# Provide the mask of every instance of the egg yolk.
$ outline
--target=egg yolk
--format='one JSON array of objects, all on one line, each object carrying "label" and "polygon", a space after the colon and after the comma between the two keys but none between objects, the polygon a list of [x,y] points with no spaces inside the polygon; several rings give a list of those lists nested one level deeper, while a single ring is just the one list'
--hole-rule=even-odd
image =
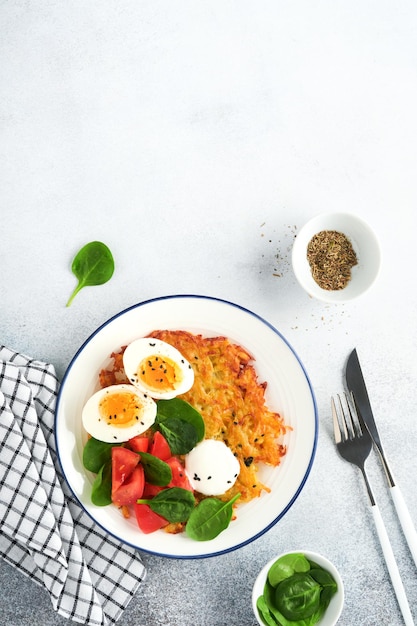
[{"label": "egg yolk", "polygon": [[138,369],[138,377],[147,387],[158,391],[173,390],[182,381],[182,373],[180,368],[174,361],[167,357],[162,357],[160,354],[147,357],[141,362]]},{"label": "egg yolk", "polygon": [[126,427],[137,421],[140,421],[143,409],[138,398],[135,394],[128,392],[117,392],[111,393],[104,396],[99,405],[99,410],[101,417],[110,425],[118,427]]}]

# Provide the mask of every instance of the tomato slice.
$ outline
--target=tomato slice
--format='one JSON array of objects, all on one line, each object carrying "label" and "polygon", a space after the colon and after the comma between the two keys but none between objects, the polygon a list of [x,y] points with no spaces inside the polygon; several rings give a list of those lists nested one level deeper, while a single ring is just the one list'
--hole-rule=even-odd
[{"label": "tomato slice", "polygon": [[118,506],[134,504],[138,499],[142,497],[145,483],[144,472],[143,466],[138,464],[130,475],[114,493],[112,493],[112,502]]},{"label": "tomato slice", "polygon": [[152,498],[165,488],[160,486],[150,484],[150,483],[145,482],[145,484],[142,497],[148,499]]},{"label": "tomato slice", "polygon": [[177,457],[171,457],[165,461],[170,466],[172,473],[172,479],[168,486],[169,487],[180,487],[188,490],[193,491],[193,489],[186,474],[185,470],[183,466]]},{"label": "tomato slice", "polygon": [[143,533],[148,534],[157,530],[167,525],[168,521],[164,518],[151,510],[148,504],[135,504],[134,506],[137,522],[139,527]]},{"label": "tomato slice", "polygon": [[142,452],[147,452],[149,447],[149,438],[145,436],[137,435],[139,436],[134,437],[128,441],[128,445],[130,449],[134,451],[139,453]]},{"label": "tomato slice", "polygon": [[130,476],[137,465],[138,465],[140,458],[138,454],[126,448],[118,446],[112,447],[112,495],[126,480]]},{"label": "tomato slice", "polygon": [[165,437],[158,431],[156,431],[153,437],[153,441],[152,441],[150,449],[150,453],[155,456],[164,461],[165,461],[171,457],[171,451],[168,443]]}]

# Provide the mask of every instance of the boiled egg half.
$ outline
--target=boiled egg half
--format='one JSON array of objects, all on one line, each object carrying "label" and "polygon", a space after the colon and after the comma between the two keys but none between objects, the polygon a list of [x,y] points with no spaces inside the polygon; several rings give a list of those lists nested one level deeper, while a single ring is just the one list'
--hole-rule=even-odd
[{"label": "boiled egg half", "polygon": [[139,338],[128,345],[123,355],[123,362],[126,375],[130,382],[141,391],[156,399],[171,399],[189,390],[194,382],[194,370],[190,364],[176,348],[161,340],[150,338]]},{"label": "boiled egg half", "polygon": [[240,472],[240,466],[239,462],[229,447],[222,440],[206,439],[197,444],[185,457],[185,470],[193,489],[205,495],[211,496],[222,495],[234,485]]},{"label": "boiled egg half", "polygon": [[92,437],[101,441],[111,443],[122,443],[142,433],[150,427],[155,422],[157,406],[153,399],[143,394],[133,385],[125,384],[117,384],[99,390],[89,398],[82,410],[82,422],[85,429]]}]

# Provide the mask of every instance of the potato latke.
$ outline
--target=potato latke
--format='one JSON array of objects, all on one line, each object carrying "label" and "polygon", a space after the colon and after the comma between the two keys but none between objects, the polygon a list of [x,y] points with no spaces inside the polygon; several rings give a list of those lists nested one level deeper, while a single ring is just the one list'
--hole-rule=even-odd
[{"label": "potato latke", "polygon": [[[259,383],[251,355],[242,347],[232,343],[225,337],[205,337],[180,330],[158,330],[149,334],[176,347],[191,364],[195,373],[195,381],[191,390],[180,396],[198,410],[203,417],[206,427],[205,437],[223,440],[230,447],[240,463],[240,472],[237,482],[221,499],[227,500],[240,491],[240,502],[248,501],[270,489],[259,481],[257,473],[259,463],[277,466],[286,452],[286,447],[282,442],[282,438],[289,428],[278,413],[272,411],[266,406],[265,397],[266,382]],[[100,371],[100,384],[104,386],[126,381],[123,369],[122,350],[112,354],[113,368]]]}]

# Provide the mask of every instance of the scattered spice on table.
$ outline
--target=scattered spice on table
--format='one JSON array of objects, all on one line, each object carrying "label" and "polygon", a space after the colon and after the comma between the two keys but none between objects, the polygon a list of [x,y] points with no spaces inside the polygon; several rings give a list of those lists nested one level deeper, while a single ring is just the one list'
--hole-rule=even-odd
[{"label": "scattered spice on table", "polygon": [[345,234],[334,230],[325,230],[319,232],[312,237],[307,247],[307,258],[311,268],[313,278],[320,287],[326,290],[340,290],[345,288],[351,279],[351,270],[353,266],[357,265],[357,257],[350,240]]}]

